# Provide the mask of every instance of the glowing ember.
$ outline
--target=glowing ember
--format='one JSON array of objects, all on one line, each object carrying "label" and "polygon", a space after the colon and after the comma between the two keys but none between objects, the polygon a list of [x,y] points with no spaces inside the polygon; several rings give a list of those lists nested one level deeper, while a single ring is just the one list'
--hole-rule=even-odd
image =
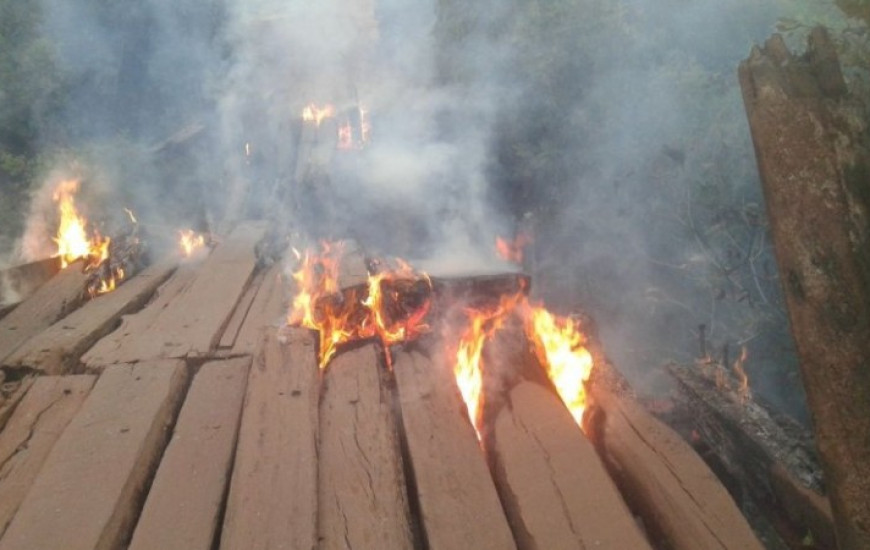
[{"label": "glowing ember", "polygon": [[205,236],[201,234],[197,234],[192,230],[187,229],[179,231],[179,245],[185,257],[190,258],[199,250],[205,246]]},{"label": "glowing ember", "polygon": [[496,242],[496,250],[499,257],[505,261],[517,264],[522,264],[524,255],[524,250],[527,245],[531,244],[532,240],[526,233],[520,233],[513,241],[509,241],[501,237],[497,237]]},{"label": "glowing ember", "polygon": [[585,385],[591,374],[593,366],[592,356],[585,347],[585,338],[575,320],[556,316],[541,307],[528,307],[527,320],[531,331],[530,338],[533,342],[540,362],[544,367],[561,398],[570,411],[576,422],[582,427],[582,420],[587,402]]},{"label": "glowing ember", "polygon": [[323,120],[333,117],[335,114],[335,109],[333,105],[327,104],[322,107],[318,107],[315,103],[311,103],[304,108],[302,114],[303,121],[308,122],[314,122],[316,126],[320,126]]}]

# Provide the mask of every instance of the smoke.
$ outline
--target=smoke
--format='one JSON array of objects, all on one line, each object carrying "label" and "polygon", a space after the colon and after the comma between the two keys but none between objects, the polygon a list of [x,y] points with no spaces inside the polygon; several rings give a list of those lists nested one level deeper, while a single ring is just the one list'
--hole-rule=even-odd
[{"label": "smoke", "polygon": [[[403,255],[432,272],[502,269],[493,254],[494,237],[528,229],[535,238],[526,267],[534,273],[534,293],[559,309],[588,311],[597,319],[609,355],[645,389],[661,389],[651,375],[666,360],[692,361],[698,356],[698,326],[704,323],[712,348],[751,346],[747,366],[754,384],[764,369],[794,373],[794,361],[763,221],[763,202],[734,70],[753,43],[764,40],[791,4],[780,1],[586,0],[581,2],[356,0],[289,1],[155,0],[107,5],[93,0],[42,0],[45,32],[66,83],[64,108],[43,125],[44,147],[76,157],[85,186],[99,189],[86,203],[93,219],[122,215],[129,206],[153,234],[170,235],[184,226],[219,231],[226,217],[264,216],[282,228],[314,239],[354,237],[374,253]],[[28,259],[45,255],[52,232],[50,190],[57,178],[68,177],[69,163],[60,162],[45,174],[45,187],[35,193],[21,250]],[[335,126],[362,106],[370,115],[370,139],[362,150],[335,151]],[[340,114],[311,137],[298,120],[304,106],[332,103]],[[729,258],[728,239],[736,241],[753,262]],[[299,168],[303,146],[312,147],[311,163]],[[796,409],[800,396],[779,396]]]}]

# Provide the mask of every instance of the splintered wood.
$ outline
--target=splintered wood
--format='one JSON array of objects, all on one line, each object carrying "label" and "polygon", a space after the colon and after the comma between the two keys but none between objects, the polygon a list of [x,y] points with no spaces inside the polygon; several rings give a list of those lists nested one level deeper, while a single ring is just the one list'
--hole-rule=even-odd
[{"label": "splintered wood", "polygon": [[159,286],[169,278],[176,266],[175,261],[167,261],[148,268],[110,293],[98,297],[31,339],[3,361],[3,366],[17,368],[25,367],[49,374],[62,374],[72,369],[82,354],[99,339],[113,330],[123,315],[141,308]]},{"label": "splintered wood", "polygon": [[318,462],[316,445],[319,378],[314,333],[306,329],[285,329],[280,332],[269,329],[264,343],[251,368],[221,539],[222,550],[263,550],[276,548],[309,549],[317,545],[316,525]]},{"label": "splintered wood", "polygon": [[129,535],[138,512],[138,500],[162,453],[167,435],[166,428],[171,423],[180,401],[186,378],[186,369],[179,360],[159,363],[141,363],[135,366],[118,365],[106,369],[78,412],[55,444],[0,542],[1,550],[26,549],[104,550],[118,548]]},{"label": "splintered wood", "polygon": [[396,422],[391,393],[382,380],[384,371],[376,344],[368,344],[341,353],[328,365],[324,383],[325,387],[320,409],[318,512],[319,547],[323,550],[355,548],[409,549],[414,547]]},{"label": "splintered wood", "polygon": [[674,550],[759,550],[763,548],[729,494],[699,456],[672,430],[651,416],[628,398],[618,398],[602,388],[594,392],[594,408],[590,412],[593,438],[601,450],[603,458],[631,504],[636,508],[656,538],[665,542]]},{"label": "splintered wood", "polygon": [[620,549],[646,549],[650,548],[591,445],[579,429],[568,411],[553,392],[537,384],[523,381],[509,393],[508,402],[497,415],[487,450],[490,456],[497,486],[520,549],[552,550],[585,548]]},{"label": "splintered wood", "polygon": [[443,356],[432,360],[417,352],[402,352],[396,355],[394,370],[399,393],[406,444],[412,468],[424,535],[429,550],[462,550],[468,548],[483,550],[507,550],[516,546],[475,433],[470,423],[450,368]]},{"label": "splintered wood", "polygon": [[4,430],[0,434],[0,538],[5,530],[31,486],[51,449],[88,394],[95,380],[93,375],[59,377],[44,377],[37,379],[15,411]]},{"label": "splintered wood", "polygon": [[129,547],[133,550],[167,549],[212,550],[230,471],[250,362],[249,357],[224,361],[215,361],[202,366],[193,380],[181,411],[171,440],[162,459]]},{"label": "splintered wood", "polygon": [[85,291],[86,276],[82,271],[82,265],[80,261],[69,265],[20,304],[0,321],[0,362],[7,357],[25,342],[67,315],[82,304],[86,296]]},{"label": "splintered wood", "polygon": [[122,327],[119,337],[102,339],[83,359],[90,368],[98,368],[111,364],[165,358],[205,357],[217,346],[223,329],[229,321],[235,307],[245,290],[257,265],[256,246],[266,235],[266,225],[259,223],[245,223],[238,226],[225,242],[221,243],[196,271],[195,277],[174,296],[165,307],[158,309],[154,303],[141,313],[146,320],[144,330],[132,331],[130,326]]}]

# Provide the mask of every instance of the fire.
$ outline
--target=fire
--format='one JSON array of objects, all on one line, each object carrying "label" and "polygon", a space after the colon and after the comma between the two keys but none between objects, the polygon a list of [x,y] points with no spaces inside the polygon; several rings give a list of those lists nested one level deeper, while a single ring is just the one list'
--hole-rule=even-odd
[{"label": "fire", "polygon": [[[322,251],[318,254],[308,251],[299,258],[299,268],[292,274],[297,288],[287,323],[319,330],[320,337],[320,366],[324,369],[339,346],[348,342],[371,338],[379,338],[385,347],[416,338],[428,329],[424,319],[429,310],[431,283],[425,274],[416,273],[408,264],[399,260],[397,268],[385,269],[368,277],[365,287],[341,290],[338,285],[340,260],[344,252],[343,243],[322,243]],[[411,289],[416,285],[422,285],[421,299],[408,303],[404,290]]]},{"label": "fire", "polygon": [[530,325],[531,335],[540,363],[544,366],[549,378],[577,423],[581,426],[587,400],[585,385],[591,374],[593,366],[593,358],[585,346],[585,338],[576,321],[570,318],[557,317],[542,307],[530,307],[527,318]]},{"label": "fire", "polygon": [[319,127],[323,120],[333,117],[335,114],[335,109],[333,105],[327,104],[322,107],[318,107],[315,103],[311,103],[304,107],[302,114],[303,121],[308,122],[313,122]]},{"label": "fire", "polygon": [[346,150],[354,148],[353,135],[352,127],[350,121],[346,120],[338,129],[338,142],[337,147],[340,149]]},{"label": "fire", "polygon": [[745,363],[748,358],[748,351],[746,346],[742,346],[740,356],[735,362],[733,368],[735,374],[738,380],[739,385],[737,389],[738,395],[742,403],[744,403],[751,398],[751,391],[749,385],[749,380],[744,367]]},{"label": "fire", "polygon": [[524,233],[519,233],[516,238],[512,241],[499,237],[496,238],[496,250],[499,257],[505,261],[517,264],[522,264],[524,255],[524,250],[527,245],[531,244],[532,240],[528,234]]},{"label": "fire", "polygon": [[179,244],[185,257],[189,258],[192,257],[194,253],[205,246],[205,236],[201,234],[197,234],[192,230],[187,229],[179,231]]},{"label": "fire", "polygon": [[541,306],[532,306],[524,295],[518,295],[503,298],[499,306],[493,311],[484,312],[471,310],[467,312],[469,323],[457,349],[454,375],[476,432],[480,439],[482,416],[482,379],[486,367],[481,357],[484,344],[502,326],[504,319],[513,314],[519,315],[524,321],[525,335],[533,345],[540,364],[578,425],[582,427],[582,421],[587,402],[585,385],[591,374],[593,366],[592,356],[585,347],[585,338],[577,322],[572,319],[554,315]]},{"label": "fire", "polygon": [[53,194],[53,200],[58,203],[60,215],[60,223],[55,241],[58,247],[56,255],[61,258],[61,266],[65,267],[76,260],[83,258],[87,259],[88,265],[97,265],[108,257],[109,239],[96,234],[93,239],[89,238],[86,231],[87,223],[86,219],[78,213],[75,203],[75,196],[79,188],[79,182],[75,180],[67,180],[60,183]]}]

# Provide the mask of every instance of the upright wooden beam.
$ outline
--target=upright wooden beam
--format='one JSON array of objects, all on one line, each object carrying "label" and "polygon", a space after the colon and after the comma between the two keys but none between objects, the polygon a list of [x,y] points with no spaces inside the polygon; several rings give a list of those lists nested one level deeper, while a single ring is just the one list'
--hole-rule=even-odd
[{"label": "upright wooden beam", "polygon": [[170,442],[163,456],[129,546],[129,550],[155,550],[164,549],[209,550],[213,548],[228,483],[251,358],[237,358],[207,363],[200,368],[191,384]]},{"label": "upright wooden beam", "polygon": [[840,549],[845,550],[870,549],[870,370],[870,151],[864,107],[848,93],[833,45],[824,29],[816,28],[810,36],[808,53],[799,58],[791,54],[777,34],[761,48],[756,47],[738,69],[769,216],[775,249],[819,450],[825,471]]},{"label": "upright wooden beam", "polygon": [[85,288],[86,276],[82,271],[82,262],[75,262],[44,284],[0,321],[0,362],[31,338],[77,308],[84,302],[86,294]]},{"label": "upright wooden beam", "polygon": [[377,346],[372,343],[339,353],[332,361],[326,371],[324,392],[320,408],[320,418],[318,496],[319,503],[318,524],[319,549],[376,548],[384,550],[412,549],[413,543],[400,447],[391,394],[384,381],[384,370]]},{"label": "upright wooden beam", "polygon": [[418,352],[397,352],[394,363],[394,371],[399,392],[406,445],[410,459],[427,548],[431,550],[463,550],[469,548],[484,550],[507,550],[516,547],[481,448],[468,417],[450,368],[442,356],[431,359]]},{"label": "upright wooden beam", "polygon": [[186,379],[186,368],[180,360],[114,366],[105,370],[78,413],[69,424],[53,447],[30,490],[0,541],[0,550],[63,548],[67,550],[107,550],[119,548],[130,535],[139,511],[140,499],[146,483],[156,467],[168,435],[168,429],[180,403]]},{"label": "upright wooden beam", "polygon": [[532,382],[522,381],[509,392],[508,403],[498,413],[486,442],[496,483],[520,550],[549,550],[587,548],[646,550],[650,547],[592,447],[564,405],[552,391]]},{"label": "upright wooden beam", "polygon": [[763,550],[763,545],[758,540],[741,512],[725,488],[693,449],[676,433],[650,415],[629,397],[617,396],[598,386],[593,393],[593,406],[587,413],[589,429],[603,459],[629,502],[644,519],[644,525],[669,548],[675,550]]},{"label": "upright wooden beam", "polygon": [[220,546],[224,550],[266,550],[275,548],[310,549],[318,545],[316,533],[318,460],[316,445],[319,378],[314,334],[306,329],[287,328],[280,331],[269,329],[250,372]]},{"label": "upright wooden beam", "polygon": [[174,271],[176,264],[174,259],[153,265],[120,286],[113,292],[97,297],[28,341],[3,361],[3,366],[14,368],[27,368],[49,374],[63,374],[73,369],[83,353],[103,336],[112,331],[124,315],[140,309],[148,301],[155,291]]},{"label": "upright wooden beam", "polygon": [[40,377],[35,382],[0,435],[0,538],[5,530],[31,486],[50,451],[85,399],[95,381],[95,377],[90,375],[58,377]]}]

